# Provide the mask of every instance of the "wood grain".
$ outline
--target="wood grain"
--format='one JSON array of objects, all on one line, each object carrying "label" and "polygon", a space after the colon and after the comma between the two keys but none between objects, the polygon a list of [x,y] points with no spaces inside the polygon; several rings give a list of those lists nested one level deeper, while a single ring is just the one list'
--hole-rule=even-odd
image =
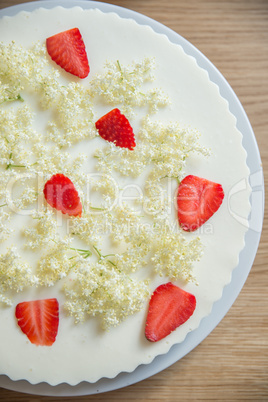
[{"label": "wood grain", "polygon": [[[258,252],[247,282],[233,306],[218,326],[199,346],[183,359],[157,375],[129,387],[100,395],[80,397],[80,401],[168,401],[268,401],[268,277],[267,273],[268,237],[268,220],[265,216],[261,241]],[[170,0],[165,2],[158,0],[118,0],[107,2],[142,13],[168,26],[188,40],[207,56],[226,78],[238,96],[251,122],[259,146],[262,159],[266,185],[268,174],[268,147],[267,143],[268,111],[268,0],[262,0],[200,0]],[[32,396],[3,389],[0,389],[0,401],[10,402],[57,401],[61,398]],[[27,2],[19,0],[0,0],[0,8]],[[76,400],[79,398],[64,398],[64,400]]]}]

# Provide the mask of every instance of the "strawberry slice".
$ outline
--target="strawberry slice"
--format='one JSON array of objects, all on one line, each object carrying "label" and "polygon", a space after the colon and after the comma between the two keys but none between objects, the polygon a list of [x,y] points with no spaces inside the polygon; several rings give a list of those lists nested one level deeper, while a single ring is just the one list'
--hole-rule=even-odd
[{"label": "strawberry slice", "polygon": [[30,301],[20,303],[16,306],[15,313],[19,325],[23,333],[26,334],[32,344],[44,346],[51,346],[55,342],[58,331],[59,319],[59,305],[56,298],[49,299]]},{"label": "strawberry slice", "polygon": [[82,205],[77,191],[74,185],[70,179],[62,174],[59,173],[52,176],[46,183],[43,191],[45,198],[49,205],[65,214],[72,216],[81,216],[82,212]]},{"label": "strawberry slice", "polygon": [[90,70],[85,45],[81,34],[78,28],[75,28],[59,33],[46,39],[46,44],[48,53],[53,61],[55,62],[66,71],[82,79],[87,77]]},{"label": "strawberry slice", "polygon": [[170,282],[157,287],[150,299],[145,329],[145,335],[148,340],[152,342],[158,341],[164,338],[177,328],[188,320],[192,315],[196,307],[196,300],[195,296],[178,287]]},{"label": "strawberry slice", "polygon": [[178,217],[179,223],[183,230],[188,231],[194,231],[202,225],[219,209],[224,197],[224,192],[221,185],[200,177],[189,175],[184,178],[181,182],[178,189],[177,195]]},{"label": "strawberry slice", "polygon": [[100,136],[104,139],[110,142],[114,142],[115,145],[120,147],[127,148],[132,151],[136,145],[133,130],[127,118],[121,113],[119,109],[115,108],[105,115],[100,118],[95,124]]}]

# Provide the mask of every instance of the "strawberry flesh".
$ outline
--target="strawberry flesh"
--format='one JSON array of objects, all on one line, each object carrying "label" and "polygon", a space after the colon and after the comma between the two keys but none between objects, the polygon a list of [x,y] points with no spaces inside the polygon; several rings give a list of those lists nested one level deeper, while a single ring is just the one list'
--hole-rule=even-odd
[{"label": "strawberry flesh", "polygon": [[77,191],[74,185],[70,179],[62,174],[59,173],[52,176],[46,183],[43,190],[45,198],[49,205],[54,208],[62,212],[63,214],[67,214],[71,216],[81,216],[82,212],[82,205]]},{"label": "strawberry flesh", "polygon": [[192,315],[196,307],[196,300],[195,296],[187,292],[170,282],[163,284],[156,288],[151,297],[149,304],[149,308],[146,321],[145,331],[145,335],[148,340],[152,342],[156,342],[164,338],[177,328],[188,320]]},{"label": "strawberry flesh", "polygon": [[59,305],[56,298],[49,299],[30,301],[20,303],[16,306],[15,315],[18,321],[18,324],[24,334],[26,334],[31,343],[42,346],[51,346],[55,341],[58,333],[59,319]]},{"label": "strawberry flesh", "polygon": [[99,119],[95,124],[100,136],[107,141],[112,142],[117,146],[130,149],[128,150],[133,150],[136,144],[134,135],[133,130],[127,118],[121,113],[119,109],[115,108]]},{"label": "strawberry flesh", "polygon": [[221,184],[215,183],[206,179],[193,175],[189,175],[182,180],[179,186],[177,194],[178,218],[181,228],[186,231],[195,231],[209,219],[212,217],[219,208],[222,203],[224,196],[224,192]]},{"label": "strawberry flesh", "polygon": [[46,39],[46,43],[47,51],[53,61],[66,71],[82,79],[87,77],[90,70],[85,45],[81,34],[78,28],[74,28],[66,31],[61,32]]}]

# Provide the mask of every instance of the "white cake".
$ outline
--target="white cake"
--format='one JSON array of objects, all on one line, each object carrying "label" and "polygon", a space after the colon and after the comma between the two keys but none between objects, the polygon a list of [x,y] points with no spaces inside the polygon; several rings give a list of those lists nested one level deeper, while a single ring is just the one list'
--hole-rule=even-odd
[{"label": "white cake", "polygon": [[[69,96],[75,96],[78,108],[74,114],[74,102],[53,104],[53,84],[48,80],[49,104],[45,111],[45,96],[26,87],[18,93],[25,100],[1,103],[1,152],[7,128],[21,130],[19,146],[14,139],[14,154],[9,150],[9,161],[1,155],[1,229],[0,264],[17,264],[20,269],[30,268],[30,287],[24,274],[13,274],[11,282],[18,292],[5,289],[3,276],[0,272],[0,357],[0,372],[15,380],[25,379],[33,384],[44,382],[54,385],[64,382],[73,385],[83,381],[94,382],[104,377],[113,378],[121,372],[131,372],[141,364],[149,364],[156,356],[167,353],[172,345],[183,342],[187,334],[198,327],[202,318],[210,314],[214,302],[221,297],[224,286],[230,282],[233,270],[237,265],[247,229],[247,218],[250,213],[247,156],[242,144],[242,136],[236,127],[236,120],[229,110],[227,101],[221,97],[218,87],[210,81],[207,72],[198,66],[194,58],[187,55],[180,46],[172,44],[166,36],[155,33],[150,27],[138,25],[135,21],[121,18],[114,13],[103,13],[97,9],[84,10],[79,7],[68,9],[57,7],[49,10],[40,8],[30,13],[22,12],[13,17],[0,18],[1,51],[14,52],[14,46],[22,46],[17,56],[23,72],[32,74],[25,61],[25,71],[21,61],[34,44],[39,43],[35,49],[45,49],[46,38],[71,28],[78,27],[82,35],[88,55],[90,70],[88,77],[81,80],[63,71],[41,50],[47,76],[66,88],[72,82],[78,86],[70,89]],[[118,283],[110,292],[120,289],[134,299],[137,307],[126,306],[126,301],[114,308],[114,316],[101,314],[97,317],[86,315],[84,322],[76,323],[85,313],[72,303],[68,289],[77,278],[69,264],[71,260],[80,261],[85,256],[73,248],[89,250],[93,253],[85,259],[96,269],[97,254],[93,246],[105,255],[112,254],[111,260],[117,267]],[[116,107],[124,110],[132,125],[138,144],[146,143],[144,129],[160,137],[160,129],[181,130],[187,137],[184,151],[178,150],[178,173],[171,144],[168,145],[161,169],[155,168],[153,160],[147,165],[150,152],[159,152],[156,140],[143,148],[138,146],[132,151],[122,150],[96,136],[94,122],[105,113]],[[174,199],[178,185],[174,176],[182,177],[193,174],[221,184],[225,194],[223,204],[210,220],[196,232],[184,233],[178,226]],[[196,296],[196,309],[191,318],[160,342],[149,342],[143,334],[150,295],[158,285],[170,281]],[[60,304],[59,331],[55,342],[51,347],[33,345],[18,327],[14,311],[19,302],[56,297]],[[75,183],[86,211],[83,227],[70,217],[54,212],[43,200],[43,184],[53,173],[64,173]],[[108,71],[119,77],[127,71],[130,81],[121,98],[117,97],[116,87],[104,94],[108,77],[102,79],[108,61]],[[60,271],[45,271],[51,262],[49,252],[60,246],[63,251],[59,258]],[[138,86],[138,79],[146,75],[154,62],[153,79]],[[88,87],[95,90],[92,104],[84,99]],[[55,121],[55,111],[69,123],[64,120],[47,128],[48,121]],[[128,310],[125,317],[117,323],[118,311],[125,306]],[[151,197],[159,188],[164,199],[160,201]],[[145,187],[149,176],[153,192],[146,194]],[[174,242],[174,233],[183,247],[178,251]],[[165,218],[174,230],[163,231]],[[131,80],[136,78],[137,87],[131,92]],[[15,118],[16,110],[20,110],[16,127],[12,122]],[[133,232],[130,239],[125,238],[130,226]],[[121,270],[129,269],[120,283]],[[110,215],[103,211],[108,205],[112,206]],[[25,190],[25,204],[20,196],[21,190]],[[105,185],[103,194],[95,185]],[[152,230],[152,241],[148,241],[148,230]],[[3,52],[0,59],[0,73],[3,66]],[[171,176],[160,181],[161,174]],[[159,232],[153,232],[158,224],[161,228]],[[13,81],[26,78],[18,75]],[[180,259],[175,256],[175,251],[181,253]],[[38,221],[43,223],[43,227],[38,229]],[[8,51],[6,45],[13,43],[12,47]],[[113,324],[108,330],[101,327]],[[21,159],[13,160],[15,153]],[[131,258],[134,271],[129,267]],[[63,254],[69,250],[75,254]],[[25,175],[31,173],[31,180]],[[136,65],[136,73],[131,72]],[[35,71],[37,79],[40,71]]]}]

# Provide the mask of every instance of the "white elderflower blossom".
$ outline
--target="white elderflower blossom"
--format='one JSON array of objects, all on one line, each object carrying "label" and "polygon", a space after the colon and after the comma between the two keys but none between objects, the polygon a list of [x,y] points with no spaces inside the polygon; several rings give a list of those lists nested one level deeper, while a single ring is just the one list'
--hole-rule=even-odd
[{"label": "white elderflower blossom", "polygon": [[[101,208],[110,209],[108,208],[113,206],[114,201],[118,198],[119,191],[118,184],[115,180],[111,175],[103,174],[101,174],[97,176],[97,180],[93,180],[89,183],[90,187],[90,191],[95,192],[97,192],[105,196],[103,200],[104,201],[104,205],[100,205]],[[90,205],[89,207],[93,210],[94,210],[94,206]]]},{"label": "white elderflower blossom", "polygon": [[153,165],[149,178],[151,180],[157,180],[164,177],[174,177],[181,179],[184,172],[186,161],[190,154],[195,152],[205,155],[209,155],[208,150],[200,146],[198,142],[200,136],[199,132],[188,127],[183,127],[177,122],[172,122],[165,124],[159,121],[151,121],[148,117],[144,119],[142,127],[139,133],[141,141],[146,146],[150,148],[150,153],[148,156]]},{"label": "white elderflower blossom", "polygon": [[125,237],[124,239],[127,245],[126,251],[120,254],[116,254],[113,260],[115,264],[121,271],[126,273],[135,272],[146,266],[150,262],[149,258],[153,243],[153,229],[151,225],[145,224],[140,222],[140,223],[134,226],[127,232],[125,232]]},{"label": "white elderflower blossom", "polygon": [[17,46],[14,42],[9,43],[11,44],[5,45],[0,42],[0,74],[1,80],[5,80],[12,86],[17,87],[24,88],[24,86],[29,84],[34,74],[35,70],[36,63],[36,58],[34,54],[21,46]]},{"label": "white elderflower blossom", "polygon": [[74,317],[77,322],[83,322],[87,315],[100,317],[104,329],[119,325],[127,317],[142,309],[149,295],[148,283],[144,281],[138,281],[118,271],[118,269],[107,261],[103,260],[95,264],[90,263],[88,260],[80,260],[79,264],[76,268],[75,280],[73,280],[64,286],[64,289],[67,300],[65,306],[70,315]]},{"label": "white elderflower blossom", "polygon": [[4,209],[4,206],[6,205],[1,205],[0,208],[0,242],[3,242],[9,238],[10,236],[14,231],[14,230],[9,227],[10,219],[11,215],[10,212],[6,212]]},{"label": "white elderflower blossom", "polygon": [[14,172],[10,171],[12,170],[7,170],[5,169],[4,171],[0,171],[0,204],[2,205],[6,205],[7,203],[7,190],[8,184],[12,179],[14,176]]},{"label": "white elderflower blossom", "polygon": [[54,219],[53,212],[49,209],[39,212],[34,213],[32,216],[35,226],[31,227],[23,228],[23,234],[28,240],[25,245],[28,248],[34,250],[46,247],[52,242],[50,241],[56,242],[58,238],[58,234],[57,223],[56,219]]},{"label": "white elderflower blossom", "polygon": [[37,143],[33,147],[33,154],[35,155],[36,161],[32,166],[31,169],[39,178],[43,177],[45,181],[49,179],[53,174],[61,173],[70,178],[76,185],[81,187],[85,185],[87,181],[87,175],[80,170],[87,157],[83,154],[80,154],[76,157],[72,157],[68,151],[61,150],[56,144],[52,147],[48,144]]},{"label": "white elderflower blossom", "polygon": [[48,125],[48,140],[52,140],[60,146],[69,146],[74,143],[86,138],[90,139],[94,138],[97,134],[94,122],[94,117],[91,97],[88,90],[86,89],[78,83],[71,83],[67,86],[57,87],[57,96],[54,96],[49,105],[53,106],[57,115],[57,120],[50,121]]},{"label": "white elderflower blossom", "polygon": [[49,286],[53,286],[58,281],[66,277],[73,266],[73,262],[70,256],[70,238],[63,239],[57,238],[59,239],[53,241],[54,244],[51,245],[48,252],[40,259],[37,269],[37,274],[39,278],[42,285]]},{"label": "white elderflower blossom", "polygon": [[47,140],[52,140],[60,146],[69,146],[75,142],[85,138],[94,138],[97,134],[94,124],[94,118],[92,100],[89,90],[78,83],[71,82],[69,85],[63,85],[58,81],[59,73],[57,70],[49,66],[46,56],[46,49],[44,45],[37,43],[30,49],[24,49],[13,42],[7,45],[0,43],[0,103],[24,99],[20,94],[27,91],[30,93],[38,93],[41,106],[45,109],[54,109],[54,116],[58,116],[54,120],[49,122],[48,127]]},{"label": "white elderflower blossom", "polygon": [[144,196],[142,200],[143,205],[143,209],[145,213],[155,219],[165,219],[168,217],[170,210],[170,205],[171,201],[168,196],[167,190],[160,181],[153,182],[148,179],[144,187]]},{"label": "white elderflower blossom", "polygon": [[168,105],[168,98],[158,89],[156,89],[145,91],[142,87],[145,82],[153,80],[153,71],[154,63],[153,59],[145,58],[142,62],[134,63],[130,66],[121,66],[118,60],[113,63],[109,61],[106,65],[106,71],[102,74],[100,74],[93,78],[90,89],[93,96],[99,96],[104,99],[107,103],[115,105],[121,105],[120,109],[125,114],[129,115],[133,114],[133,108],[136,107],[147,106],[150,112],[156,112],[159,107]]},{"label": "white elderflower blossom", "polygon": [[100,212],[95,210],[99,208],[88,209],[90,210],[85,209],[80,219],[72,218],[70,221],[70,233],[78,237],[87,244],[99,247],[105,236],[109,236],[114,243],[124,242],[127,235],[128,238],[130,231],[135,231],[139,222],[139,218],[132,210],[129,206],[125,205],[121,207],[117,205],[111,209],[111,211],[100,208]]},{"label": "white elderflower blossom", "polygon": [[129,205],[124,203],[120,206],[116,205],[110,213],[106,215],[109,220],[109,232],[111,240],[116,243],[124,242],[127,237],[128,239],[129,234],[136,231],[139,224],[140,220],[139,216],[135,213]]},{"label": "white elderflower blossom", "polygon": [[[144,146],[145,145],[138,142],[133,152],[126,148],[121,148],[112,143],[110,143],[101,149],[96,150],[95,156],[97,159],[97,169],[107,174],[111,174],[113,170],[121,173],[122,175],[127,176],[137,177],[141,175],[146,167],[150,162],[146,154],[147,150]],[[124,159],[124,163],[120,162]]]},{"label": "white elderflower blossom", "polygon": [[3,84],[0,79],[0,105],[7,103],[16,101],[20,101],[22,102],[24,101],[20,94],[21,88],[19,87],[11,87],[7,84]]},{"label": "white elderflower blossom", "polygon": [[166,276],[173,280],[181,279],[185,281],[196,281],[192,273],[192,269],[193,263],[201,258],[203,252],[203,248],[199,236],[189,241],[183,236],[180,230],[175,230],[168,224],[164,225],[159,225],[155,231],[155,235],[153,240],[151,261],[156,272],[161,276],[165,275]]},{"label": "white elderflower blossom", "polygon": [[13,167],[20,167],[25,168],[30,167],[33,161],[31,146],[34,142],[39,140],[38,135],[32,127],[33,115],[26,105],[15,110],[0,110],[0,150],[1,148],[0,164],[9,169]]},{"label": "white elderflower blossom", "polygon": [[90,211],[86,210],[82,214],[81,218],[77,219],[76,217],[70,219],[69,226],[69,230],[70,234],[77,237],[82,240],[88,245],[94,245],[99,246],[106,231],[106,227],[103,214],[95,214]]},{"label": "white elderflower blossom", "polygon": [[26,186],[22,192],[17,199],[13,200],[13,205],[14,205],[16,209],[23,210],[28,206],[32,204],[37,201],[38,194],[35,188],[34,188],[30,186]]},{"label": "white elderflower blossom", "polygon": [[32,274],[32,272],[28,264],[22,260],[17,251],[16,248],[13,247],[8,249],[6,253],[0,255],[0,301],[1,301],[10,306],[12,305],[12,299],[8,295],[9,290],[19,292],[30,286],[38,285],[38,278]]}]

